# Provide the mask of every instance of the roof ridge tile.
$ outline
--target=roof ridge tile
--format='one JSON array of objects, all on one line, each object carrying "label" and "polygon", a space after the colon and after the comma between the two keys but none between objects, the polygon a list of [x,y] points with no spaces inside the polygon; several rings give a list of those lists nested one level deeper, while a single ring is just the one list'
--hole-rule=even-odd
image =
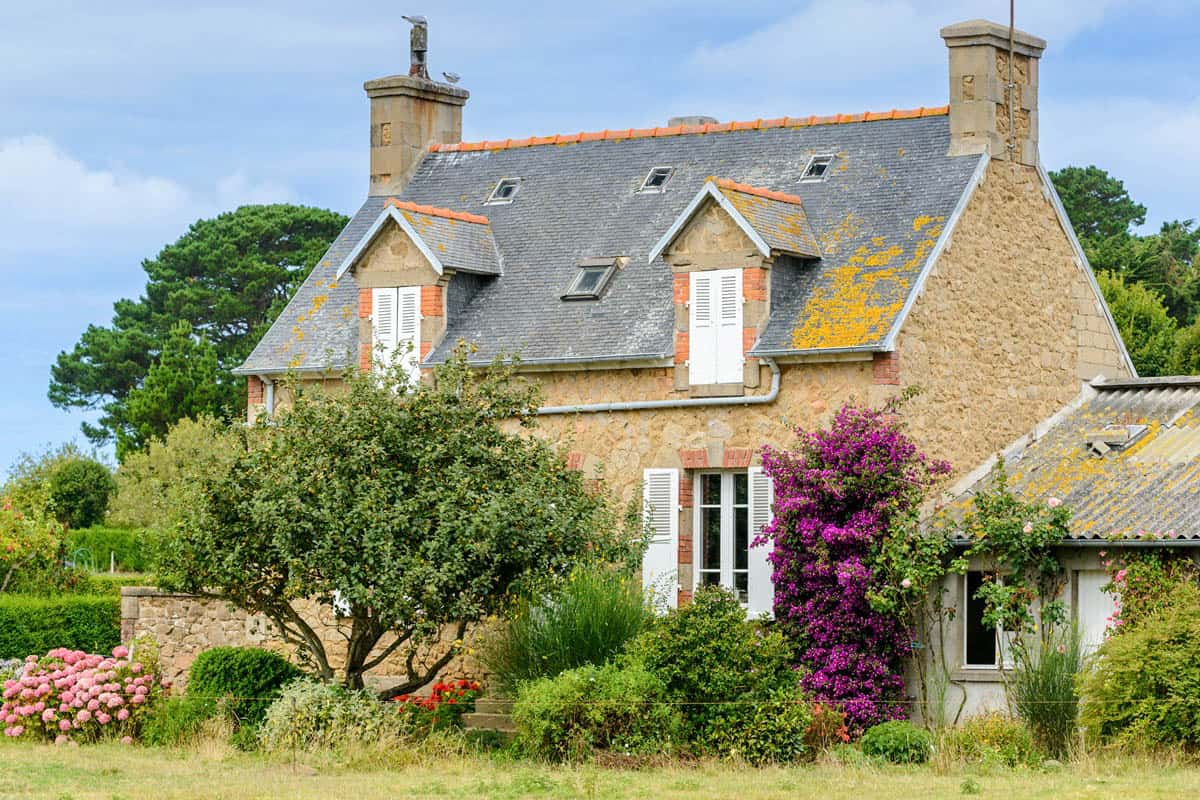
[{"label": "roof ridge tile", "polygon": [[764,188],[741,183],[726,178],[714,178],[716,185],[720,188],[730,190],[796,205],[803,205],[802,199],[798,196]]},{"label": "roof ridge tile", "polygon": [[476,224],[489,225],[491,221],[485,216],[419,204],[394,198],[388,198],[387,205],[412,212]]}]

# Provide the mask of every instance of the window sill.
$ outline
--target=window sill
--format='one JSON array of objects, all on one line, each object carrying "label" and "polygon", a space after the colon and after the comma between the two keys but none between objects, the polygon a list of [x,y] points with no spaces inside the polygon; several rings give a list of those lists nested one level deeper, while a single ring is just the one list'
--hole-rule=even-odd
[{"label": "window sill", "polygon": [[724,397],[744,396],[745,392],[744,383],[725,383],[723,384],[693,384],[689,386],[689,395],[693,398]]},{"label": "window sill", "polygon": [[1005,672],[997,668],[985,667],[961,667],[953,673],[952,678],[955,682],[974,683],[1003,683]]}]

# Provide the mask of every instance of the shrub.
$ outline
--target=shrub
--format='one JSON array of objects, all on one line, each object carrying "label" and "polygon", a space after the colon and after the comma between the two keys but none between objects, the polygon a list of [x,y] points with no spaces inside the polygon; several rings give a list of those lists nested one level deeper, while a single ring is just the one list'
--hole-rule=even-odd
[{"label": "shrub", "polygon": [[1109,638],[1100,646],[1094,665],[1080,675],[1079,684],[1081,702],[1080,723],[1091,739],[1137,747],[1173,746],[1200,747],[1200,703],[1195,702],[1200,682],[1200,588],[1179,583],[1171,603],[1130,630]]},{"label": "shrub", "polygon": [[59,551],[61,531],[57,525],[35,514],[24,512],[14,507],[11,498],[0,498],[0,593],[14,589],[33,575],[45,570],[57,568],[56,557]]},{"label": "shrub", "polygon": [[149,711],[143,723],[142,734],[142,743],[153,746],[174,747],[188,744],[198,737],[206,723],[220,714],[219,704],[212,699],[192,696],[175,696],[165,698]]},{"label": "shrub", "polygon": [[861,739],[860,745],[862,750],[866,755],[883,759],[892,763],[905,764],[914,764],[925,763],[929,758],[932,747],[932,739],[928,732],[905,720],[892,720],[868,728]]},{"label": "shrub", "polygon": [[816,753],[805,743],[813,721],[812,701],[797,686],[789,690],[776,690],[766,698],[750,702],[729,720],[729,724],[715,730],[710,742],[714,749],[722,755],[742,759],[754,765],[792,762]]},{"label": "shrub", "polygon": [[392,699],[398,706],[398,713],[408,730],[429,732],[451,728],[462,728],[462,716],[474,711],[475,701],[481,692],[481,685],[477,682],[463,679],[452,683],[437,682],[432,686],[430,695],[401,695]]},{"label": "shrub", "polygon": [[119,597],[82,596],[44,597],[0,596],[0,658],[24,657],[28,653],[46,652],[53,648],[63,647],[69,650],[108,651],[120,643],[120,624]]},{"label": "shrub", "polygon": [[278,698],[282,687],[303,674],[301,670],[276,653],[255,647],[218,647],[201,652],[189,668],[188,695],[224,701],[223,707],[237,726],[256,727],[263,719],[269,706]]},{"label": "shrub", "polygon": [[129,572],[144,572],[151,568],[150,552],[151,546],[147,532],[140,529],[129,529],[94,526],[86,529],[69,531],[65,537],[66,555],[69,560],[93,570],[108,570],[110,566],[110,554],[118,570]]},{"label": "shrub", "polygon": [[403,720],[395,705],[380,702],[373,693],[301,678],[287,685],[268,709],[258,733],[259,744],[266,752],[305,751],[344,748],[351,745],[374,743],[404,734]]},{"label": "shrub", "polygon": [[641,631],[647,620],[647,612],[640,586],[626,574],[600,564],[578,568],[555,592],[535,603],[523,602],[518,605],[510,619],[486,640],[482,655],[483,662],[502,691],[513,693],[520,682],[556,675],[566,670],[589,664],[599,666],[621,651],[627,642]]},{"label": "shrub", "polygon": [[60,466],[87,457],[74,443],[66,443],[55,449],[47,449],[38,453],[22,453],[16,462],[10,467],[8,479],[0,490],[0,495],[9,499],[16,510],[39,517],[53,518],[53,511],[50,495],[50,477]]},{"label": "shrub", "polygon": [[850,737],[845,713],[836,707],[816,701],[812,706],[811,721],[804,737],[806,746],[813,752],[825,751],[839,745],[849,743]]},{"label": "shrub", "polygon": [[629,657],[664,683],[668,698],[681,705],[685,715],[688,738],[704,750],[724,741],[719,729],[732,724],[740,714],[752,713],[752,701],[767,700],[775,691],[792,689],[798,679],[790,664],[790,651],[783,637],[745,619],[745,610],[731,594],[719,588],[707,587],[696,592],[692,603],[677,609],[658,619],[629,645]]},{"label": "shrub", "polygon": [[83,457],[66,461],[51,472],[49,479],[49,497],[51,510],[59,521],[71,528],[84,528],[101,523],[106,513],[109,501],[116,488],[115,480],[109,468],[95,460]]},{"label": "shrub", "polygon": [[1082,666],[1083,655],[1080,635],[1073,627],[1043,636],[1038,647],[1014,646],[1014,668],[1006,678],[1006,691],[1016,713],[1027,725],[1039,748],[1056,760],[1065,757],[1074,734],[1078,712],[1077,676]]},{"label": "shrub", "polygon": [[5,681],[0,715],[5,725],[4,734],[11,738],[30,738],[64,743],[69,740],[94,741],[103,737],[119,738],[127,744],[136,736],[146,712],[160,695],[163,687],[156,670],[131,658],[127,647],[117,646],[109,657],[61,648],[51,650],[44,657],[28,656],[20,677]]},{"label": "shrub", "polygon": [[613,750],[632,755],[648,755],[668,752],[679,742],[682,724],[679,712],[666,698],[666,688],[660,680],[639,666],[621,666],[611,664],[601,667],[587,666],[567,671],[553,678],[543,678],[520,686],[513,710],[519,746],[529,755],[553,761],[586,759],[597,750]]},{"label": "shrub", "polygon": [[1042,760],[1041,755],[1036,748],[1030,730],[1019,720],[1002,713],[989,713],[968,718],[961,726],[944,732],[938,747],[939,756],[948,762],[1010,767],[1037,766]]}]

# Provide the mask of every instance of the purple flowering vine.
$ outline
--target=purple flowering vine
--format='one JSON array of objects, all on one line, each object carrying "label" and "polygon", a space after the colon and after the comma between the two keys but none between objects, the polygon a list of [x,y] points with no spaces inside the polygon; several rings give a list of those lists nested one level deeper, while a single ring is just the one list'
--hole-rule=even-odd
[{"label": "purple flowering vine", "polygon": [[852,730],[860,731],[880,721],[904,717],[904,659],[911,654],[912,632],[903,614],[875,611],[868,597],[878,577],[877,557],[886,538],[900,521],[911,521],[929,489],[951,470],[947,462],[930,460],[905,436],[891,411],[847,405],[840,409],[828,428],[810,432],[798,430],[799,443],[795,450],[764,449],[763,466],[774,482],[775,518],[756,542],[774,541],[772,555],[776,618],[794,643],[804,685],[817,701],[841,706]]}]

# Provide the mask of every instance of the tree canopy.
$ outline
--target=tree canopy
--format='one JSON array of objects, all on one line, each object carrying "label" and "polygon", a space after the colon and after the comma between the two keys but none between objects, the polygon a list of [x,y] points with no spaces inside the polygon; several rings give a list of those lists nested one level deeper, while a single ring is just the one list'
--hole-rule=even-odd
[{"label": "tree canopy", "polygon": [[[412,385],[400,369],[386,376],[348,373],[340,392],[293,385],[295,405],[271,424],[239,429],[239,449],[228,468],[210,475],[160,556],[160,586],[218,597],[273,620],[285,640],[301,647],[323,679],[334,678],[333,663],[343,662],[341,678],[348,686],[362,686],[364,674],[397,650],[405,657],[406,679],[387,694],[413,691],[428,682],[454,654],[452,650],[422,662],[417,650],[451,627],[460,640],[468,624],[498,611],[510,590],[566,573],[583,558],[628,556],[632,540],[603,493],[589,489],[550,444],[513,429],[531,424],[538,399],[536,388],[518,382],[509,369],[497,367],[481,374],[468,368],[464,347],[435,372],[435,383]],[[344,659],[332,659],[301,608],[313,601],[339,613],[347,632]]]},{"label": "tree canopy", "polygon": [[[229,374],[248,354],[348,220],[333,211],[289,205],[248,206],[194,223],[181,238],[141,264],[148,278],[142,297],[116,301],[111,326],[89,325],[72,350],[61,352],[51,370],[49,400],[60,408],[101,409],[99,425],[83,424],[84,433],[97,444],[117,438],[123,453],[144,445],[148,435],[165,433],[165,425],[193,411],[228,417],[245,408],[244,383]],[[191,361],[193,355],[200,355],[204,369],[188,367],[185,377],[168,374]],[[156,363],[161,366],[150,388],[132,401]],[[181,392],[191,405],[189,412],[171,405]],[[177,327],[185,322],[193,344],[186,346]],[[171,358],[163,357],[169,341],[176,349]],[[208,344],[213,355],[199,352]]]},{"label": "tree canopy", "polygon": [[1123,182],[1095,165],[1085,167],[1069,166],[1049,174],[1078,237],[1109,237],[1129,233],[1132,227],[1144,224],[1147,208],[1131,198]]},{"label": "tree canopy", "polygon": [[1109,272],[1101,272],[1096,277],[1139,376],[1157,376],[1170,374],[1175,362],[1174,352],[1177,324],[1167,311],[1159,294],[1136,282],[1128,283],[1120,276]]}]

